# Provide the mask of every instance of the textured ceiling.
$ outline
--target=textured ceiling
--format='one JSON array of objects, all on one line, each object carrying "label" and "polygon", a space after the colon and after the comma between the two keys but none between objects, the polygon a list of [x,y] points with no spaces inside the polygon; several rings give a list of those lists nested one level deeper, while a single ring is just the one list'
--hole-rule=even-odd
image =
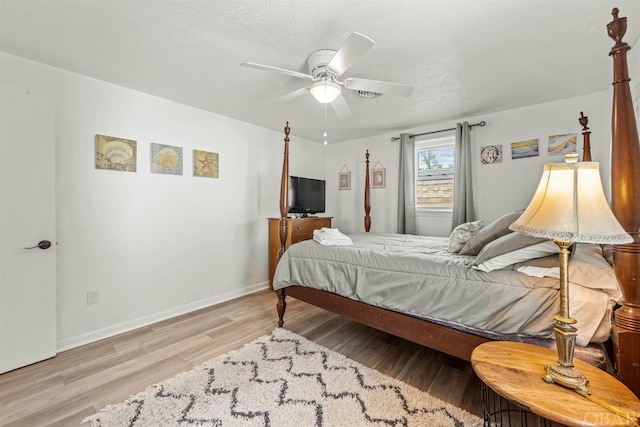
[{"label": "textured ceiling", "polygon": [[352,32],[361,32],[376,42],[343,76],[398,82],[416,86],[410,98],[383,96],[372,99],[356,98],[350,91],[342,90],[353,117],[339,121],[329,107],[326,114],[330,143],[407,129],[429,123],[471,116],[605,90],[610,84],[612,67],[607,54],[614,42],[605,34],[613,6],[631,22],[625,40],[633,45],[640,34],[640,0],[379,0],[367,1],[287,0],[0,0],[0,47],[2,51],[279,131],[288,120],[294,135],[321,142],[324,125],[324,107],[307,94],[287,101],[281,98],[309,84],[306,80],[239,66],[240,62],[253,62],[308,73],[306,57],[317,49],[338,49]]}]

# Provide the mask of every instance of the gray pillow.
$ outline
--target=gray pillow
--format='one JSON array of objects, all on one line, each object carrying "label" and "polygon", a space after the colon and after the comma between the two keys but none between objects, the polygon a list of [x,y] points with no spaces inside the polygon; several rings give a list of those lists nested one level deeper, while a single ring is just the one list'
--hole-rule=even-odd
[{"label": "gray pillow", "polygon": [[481,230],[484,225],[483,219],[478,221],[470,222],[458,225],[451,233],[448,242],[448,253],[457,253],[472,236]]},{"label": "gray pillow", "polygon": [[544,241],[509,252],[497,256],[486,260],[478,265],[474,265],[473,268],[486,272],[497,270],[519,263],[533,259],[545,257],[551,254],[557,254],[558,250],[558,246],[552,241],[548,240],[544,240]]},{"label": "gray pillow", "polygon": [[509,229],[509,226],[519,218],[524,210],[520,210],[505,214],[485,227],[469,239],[459,252],[460,255],[477,255],[486,244],[498,238],[508,234],[513,233],[513,231]]},{"label": "gray pillow", "polygon": [[474,261],[474,265],[478,265],[485,261],[507,253],[543,242],[549,239],[528,236],[517,232],[514,232],[498,238],[486,244],[479,253]]}]

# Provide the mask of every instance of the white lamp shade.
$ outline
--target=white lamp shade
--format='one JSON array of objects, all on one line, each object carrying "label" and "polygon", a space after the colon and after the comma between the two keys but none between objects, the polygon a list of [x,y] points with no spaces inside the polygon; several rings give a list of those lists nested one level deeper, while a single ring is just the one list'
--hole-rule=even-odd
[{"label": "white lamp shade", "polygon": [[322,80],[313,84],[310,90],[315,99],[321,103],[330,103],[336,99],[340,95],[341,91],[340,85],[326,78]]},{"label": "white lamp shade", "polygon": [[633,239],[621,226],[610,209],[604,193],[597,162],[571,162],[546,164],[538,187],[529,205],[520,218],[511,225],[511,229],[526,235],[570,242],[613,244],[632,243]]}]

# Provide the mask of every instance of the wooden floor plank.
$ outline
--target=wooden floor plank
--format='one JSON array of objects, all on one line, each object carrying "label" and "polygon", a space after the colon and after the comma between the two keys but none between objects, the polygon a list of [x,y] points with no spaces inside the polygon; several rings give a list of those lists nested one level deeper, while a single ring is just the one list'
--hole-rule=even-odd
[{"label": "wooden floor plank", "polygon": [[[51,359],[0,375],[0,426],[58,426],[79,425],[82,419],[110,403],[116,403],[152,385],[198,365],[211,358],[242,347],[246,343],[270,333],[277,327],[276,298],[271,291],[265,290],[138,329],[64,352]],[[326,347],[339,352],[363,364],[466,409],[481,416],[480,383],[468,363],[390,335],[367,327],[290,298],[287,302],[286,328]]]}]

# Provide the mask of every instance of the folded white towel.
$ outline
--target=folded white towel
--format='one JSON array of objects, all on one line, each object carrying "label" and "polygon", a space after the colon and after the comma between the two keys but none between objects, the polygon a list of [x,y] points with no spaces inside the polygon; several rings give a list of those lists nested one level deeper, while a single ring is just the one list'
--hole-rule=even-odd
[{"label": "folded white towel", "polygon": [[322,227],[324,228],[314,230],[312,234],[319,236],[319,237],[332,238],[340,238],[347,237],[337,229],[332,229]]},{"label": "folded white towel", "polygon": [[334,235],[343,236],[344,234],[340,232],[338,228],[331,228],[323,227],[319,230],[315,230],[324,234],[329,235]]},{"label": "folded white towel", "polygon": [[331,245],[342,246],[353,245],[353,243],[350,239],[348,240],[326,239],[322,239],[315,237],[314,236],[314,241],[315,241],[322,245]]},{"label": "folded white towel", "polygon": [[317,242],[323,245],[352,245],[353,243],[351,239],[347,236],[336,229],[329,229],[323,228],[319,230],[314,230],[313,235],[313,239]]}]

